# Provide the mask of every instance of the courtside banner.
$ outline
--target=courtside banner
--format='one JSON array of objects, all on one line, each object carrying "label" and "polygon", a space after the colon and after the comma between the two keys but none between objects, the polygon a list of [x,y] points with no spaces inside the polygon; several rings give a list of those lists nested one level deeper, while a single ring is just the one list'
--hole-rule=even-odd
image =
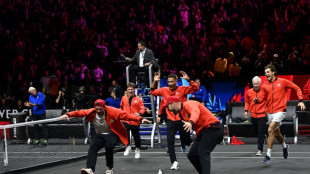
[{"label": "courtside banner", "polygon": [[[18,113],[18,110],[14,109],[0,109],[0,121],[9,121],[9,117],[8,115],[12,113],[15,114],[13,113]],[[22,112],[28,112],[28,109],[24,109]]]},{"label": "courtside banner", "polygon": [[[302,91],[304,100],[308,100],[310,99],[309,95],[310,97],[310,75],[294,75],[293,79],[293,83],[294,83],[299,86]],[[298,98],[296,92],[291,92],[291,96],[290,96],[289,100],[298,100]]]}]

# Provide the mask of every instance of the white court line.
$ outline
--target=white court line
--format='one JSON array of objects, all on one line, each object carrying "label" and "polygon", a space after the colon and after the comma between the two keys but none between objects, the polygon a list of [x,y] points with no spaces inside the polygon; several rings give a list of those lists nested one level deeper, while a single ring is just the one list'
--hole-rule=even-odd
[{"label": "white court line", "polygon": [[[89,152],[9,152],[9,154],[86,154]],[[256,153],[254,152],[212,152],[212,154],[234,154],[251,153]],[[139,152],[142,154],[167,154],[167,152]],[[310,154],[310,152],[288,152],[291,154]],[[189,152],[174,152],[177,154],[186,154]],[[271,152],[274,153],[281,153],[281,154],[284,152]],[[122,152],[115,152],[118,153],[124,153]],[[135,153],[133,152],[129,152],[133,154]]]},{"label": "white court line", "polygon": [[10,152],[10,151],[7,153],[12,154],[86,154],[89,152]]},{"label": "white court line", "polygon": [[[217,157],[211,156],[212,159],[217,159],[215,158],[220,159],[260,159],[264,158],[262,156],[258,157]],[[288,159],[310,159],[310,157],[288,157]],[[161,156],[159,157],[151,157],[149,158],[156,159],[154,158],[159,159],[167,159],[171,157],[167,156]],[[127,157],[113,157],[116,159],[131,159],[134,157],[130,157],[131,156]],[[271,157],[271,159],[283,159],[283,157]],[[182,159],[187,159],[187,157],[178,157],[179,160],[179,158]],[[142,159],[147,157],[141,156],[141,160]],[[101,158],[106,158],[104,157],[98,157]]]},{"label": "white court line", "polygon": [[[253,152],[212,152],[212,154],[232,154],[247,153],[257,153],[255,152],[251,151]],[[144,152],[140,151],[141,154],[169,154],[166,152]],[[299,154],[305,154],[309,153],[310,155],[310,152],[293,152],[289,151],[290,154],[294,153]],[[186,154],[189,152],[174,152],[177,154]],[[284,152],[271,152],[274,153],[281,153],[281,154]],[[122,152],[116,152],[119,153],[124,153]],[[129,153],[133,153],[135,152],[131,152]]]}]

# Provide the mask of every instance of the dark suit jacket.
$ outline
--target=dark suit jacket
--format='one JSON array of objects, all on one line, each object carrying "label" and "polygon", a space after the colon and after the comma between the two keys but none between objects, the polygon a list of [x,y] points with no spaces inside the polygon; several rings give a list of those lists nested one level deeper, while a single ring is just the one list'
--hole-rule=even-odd
[{"label": "dark suit jacket", "polygon": [[[153,50],[151,50],[147,48],[146,48],[144,56],[143,64],[147,63],[156,64],[157,64],[156,60],[152,51]],[[131,61],[134,62],[138,63],[136,64],[139,65],[140,57],[140,50],[137,50],[134,56]]]}]

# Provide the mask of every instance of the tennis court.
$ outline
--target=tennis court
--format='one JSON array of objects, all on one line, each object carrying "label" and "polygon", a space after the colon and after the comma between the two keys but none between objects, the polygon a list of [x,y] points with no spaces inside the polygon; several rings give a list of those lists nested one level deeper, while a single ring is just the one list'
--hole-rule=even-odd
[{"label": "tennis court", "polygon": [[[300,140],[300,144],[292,144],[291,140],[286,141],[290,143],[289,154],[289,158],[285,160],[282,156],[282,146],[275,143],[272,154],[271,164],[267,165],[261,163],[263,156],[256,156],[256,148],[255,139],[247,138],[241,139],[247,144],[243,145],[218,145],[212,154],[211,173],[219,174],[238,173],[275,173],[288,174],[295,173],[304,174],[309,173],[310,153],[310,137],[304,137]],[[7,166],[11,173],[47,174],[62,173],[71,174],[80,173],[80,169],[85,167],[87,150],[89,145],[55,145],[52,144],[48,146],[16,145],[16,146],[28,146],[29,150],[27,154],[22,156],[28,158],[28,164],[24,164],[29,169],[19,170],[15,170],[18,166]],[[179,170],[174,171],[170,170],[171,165],[167,152],[167,148],[164,141],[161,145],[157,144],[154,148],[150,148],[143,146],[140,159],[134,159],[134,152],[125,157],[123,155],[124,147],[120,146],[116,148],[116,152],[114,156],[114,173],[119,174],[128,174],[133,173],[142,174],[157,174],[160,168],[164,173],[176,173],[180,174],[197,173],[187,158],[188,148],[186,153],[181,152],[180,147],[176,147],[177,158],[180,166]],[[96,170],[95,174],[106,173],[104,150],[101,154],[98,158]],[[45,153],[49,154],[47,158],[49,162],[40,166],[32,167],[30,166],[40,161],[40,154],[43,150],[39,148],[45,148]],[[20,160],[17,154],[14,160]],[[34,153],[37,150],[41,152],[38,154]],[[46,158],[46,154],[41,157]]]}]

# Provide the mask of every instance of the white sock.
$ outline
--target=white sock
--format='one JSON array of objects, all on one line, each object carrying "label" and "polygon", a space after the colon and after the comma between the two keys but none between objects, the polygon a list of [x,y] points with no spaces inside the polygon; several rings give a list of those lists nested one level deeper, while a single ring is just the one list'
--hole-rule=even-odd
[{"label": "white sock", "polygon": [[271,153],[272,149],[267,149],[267,156],[270,157],[271,157]]},{"label": "white sock", "polygon": [[287,145],[284,141],[282,145],[284,147],[282,148],[287,148]]}]

